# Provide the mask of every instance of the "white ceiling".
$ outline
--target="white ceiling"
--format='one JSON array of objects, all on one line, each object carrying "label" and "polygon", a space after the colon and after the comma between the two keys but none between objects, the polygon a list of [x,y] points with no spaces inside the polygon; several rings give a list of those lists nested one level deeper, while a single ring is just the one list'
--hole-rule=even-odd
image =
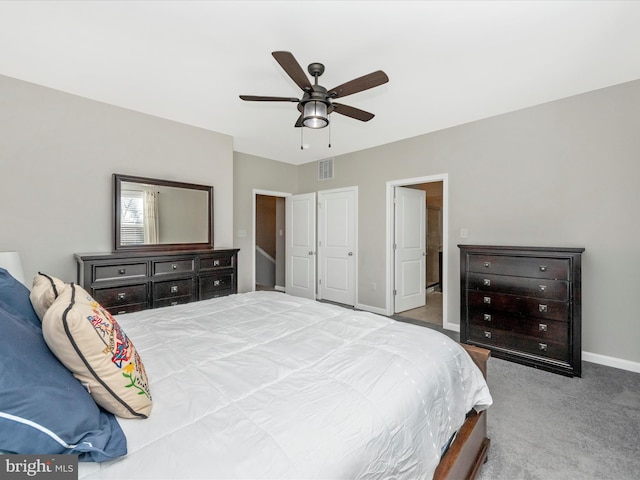
[{"label": "white ceiling", "polygon": [[[640,1],[565,1],[408,1],[140,1],[43,1],[0,1],[0,74],[233,136],[236,151],[297,164],[347,153],[640,78]],[[331,115],[331,129],[304,130],[305,150],[301,150],[301,130],[293,126],[298,117],[295,103],[242,102],[239,94],[300,97],[301,92],[270,55],[275,50],[291,51],[305,71],[310,62],[323,62],[327,68],[319,83],[329,88],[382,68],[390,78],[390,83],[340,99],[342,103],[372,112],[377,117],[366,123],[335,114]]]}]

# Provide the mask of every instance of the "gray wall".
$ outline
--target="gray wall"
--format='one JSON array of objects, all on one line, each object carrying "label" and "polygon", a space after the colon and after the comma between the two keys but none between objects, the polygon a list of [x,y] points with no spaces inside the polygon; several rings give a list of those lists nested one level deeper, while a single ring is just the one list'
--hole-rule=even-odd
[{"label": "gray wall", "polygon": [[112,251],[112,174],[117,173],[214,185],[215,219],[215,246],[233,247],[233,181],[233,146],[232,137],[78,97],[0,75],[0,239],[0,250],[18,250],[21,255],[26,277],[31,278],[39,269],[68,281],[77,280],[73,253],[105,252]]},{"label": "gray wall", "polygon": [[238,288],[240,292],[252,291],[254,287],[252,281],[253,237],[254,231],[253,218],[254,190],[285,193],[297,193],[297,175],[298,167],[289,164],[251,155],[234,152],[234,204],[234,242],[236,247],[241,249],[238,255]]},{"label": "gray wall", "polygon": [[[637,247],[640,230],[637,211],[640,203],[640,80],[620,85],[339,157],[335,159],[336,179],[318,182],[316,162],[298,167],[298,193],[355,185],[359,186],[359,303],[376,307],[385,307],[385,298],[380,287],[386,284],[385,257],[386,181],[448,173],[449,187],[448,304],[449,322],[459,323],[459,243],[558,246],[579,246],[587,248],[583,258],[583,350],[593,354],[640,362],[640,325],[635,298],[639,284],[640,251]],[[463,227],[468,229],[468,238],[462,240],[458,234]],[[368,285],[377,281],[377,292],[371,292]]]}]

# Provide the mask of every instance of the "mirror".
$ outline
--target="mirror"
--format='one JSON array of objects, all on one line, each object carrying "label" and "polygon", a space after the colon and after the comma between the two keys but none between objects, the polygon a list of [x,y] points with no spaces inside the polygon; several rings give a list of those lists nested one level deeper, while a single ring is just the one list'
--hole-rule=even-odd
[{"label": "mirror", "polygon": [[192,250],[213,248],[213,187],[165,180],[114,174],[114,216],[114,251]]}]

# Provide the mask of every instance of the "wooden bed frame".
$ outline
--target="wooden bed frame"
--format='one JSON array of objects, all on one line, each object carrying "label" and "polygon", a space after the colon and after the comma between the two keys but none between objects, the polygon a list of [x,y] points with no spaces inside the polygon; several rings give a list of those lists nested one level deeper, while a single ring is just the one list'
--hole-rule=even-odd
[{"label": "wooden bed frame", "polygon": [[[482,464],[486,462],[490,441],[487,436],[486,410],[479,413],[472,412],[468,415],[466,420],[449,448],[441,460],[433,476],[433,480],[471,480],[475,478]],[[487,364],[490,355],[489,350],[466,344],[461,344],[469,354],[474,362],[480,369],[486,380]]]}]

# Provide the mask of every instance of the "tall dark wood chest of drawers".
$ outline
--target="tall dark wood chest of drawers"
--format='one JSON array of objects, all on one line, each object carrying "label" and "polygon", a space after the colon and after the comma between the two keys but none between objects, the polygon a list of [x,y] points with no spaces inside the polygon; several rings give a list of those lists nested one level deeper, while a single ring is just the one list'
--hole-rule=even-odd
[{"label": "tall dark wood chest of drawers", "polygon": [[238,249],[206,250],[174,252],[132,253],[76,254],[78,274],[78,284],[90,293],[95,300],[113,314],[120,314],[207,299],[237,293],[237,257]]},{"label": "tall dark wood chest of drawers", "polygon": [[563,248],[459,245],[461,256],[460,260],[461,278],[461,308],[460,341],[490,349],[493,356],[569,376],[581,376],[581,255],[585,248]]}]

